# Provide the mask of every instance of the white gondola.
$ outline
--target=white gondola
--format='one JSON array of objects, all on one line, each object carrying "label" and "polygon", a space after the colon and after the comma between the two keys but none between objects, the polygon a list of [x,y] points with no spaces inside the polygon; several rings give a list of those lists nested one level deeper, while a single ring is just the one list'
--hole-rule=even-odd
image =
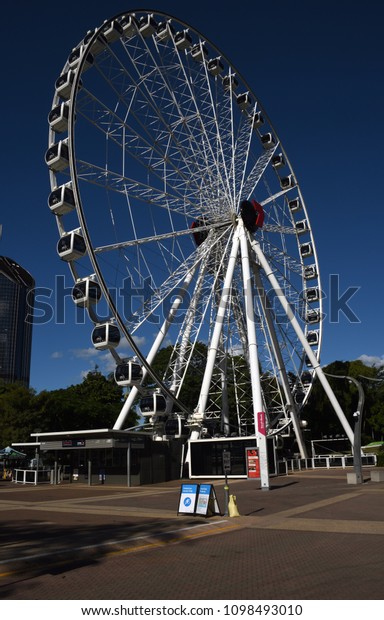
[{"label": "white gondola", "polygon": [[150,417],[156,415],[163,414],[166,410],[166,400],[163,394],[155,392],[151,395],[140,398],[139,405],[142,415]]},{"label": "white gondola", "polygon": [[316,265],[306,265],[304,268],[304,276],[305,280],[314,280],[316,277],[317,279],[317,270]]},{"label": "white gondola", "polygon": [[300,235],[309,231],[309,228],[307,220],[299,220],[301,221],[297,221],[295,226],[296,232],[299,236]]},{"label": "white gondola", "polygon": [[138,25],[138,21],[133,13],[130,15],[125,15],[121,18],[119,22],[123,32],[124,36],[129,39],[130,38],[137,34]]},{"label": "white gondola", "polygon": [[189,33],[188,29],[182,31],[181,31],[180,31],[175,35],[174,40],[176,47],[180,50],[184,50],[192,46],[192,38]]},{"label": "white gondola", "polygon": [[154,18],[152,14],[148,14],[141,17],[139,21],[139,31],[143,37],[149,37],[155,33],[157,29],[157,23]]},{"label": "white gondola", "polygon": [[194,61],[199,62],[203,62],[208,56],[208,50],[204,43],[198,43],[193,46],[190,51],[191,56]]},{"label": "white gondola", "polygon": [[111,21],[105,21],[101,29],[102,34],[105,38],[108,43],[112,43],[118,40],[123,35],[123,30],[121,25],[116,19]]},{"label": "white gondola", "polygon": [[67,102],[63,102],[53,108],[50,112],[48,116],[48,122],[52,130],[58,133],[60,133],[68,130],[69,106]]},{"label": "white gondola", "polygon": [[53,190],[50,194],[48,198],[48,205],[51,211],[56,215],[64,215],[74,210],[75,206],[74,194],[70,183],[63,185]]},{"label": "white gondola", "polygon": [[293,175],[291,173],[291,175],[281,178],[280,183],[281,188],[284,189],[288,189],[292,188],[296,185],[296,181]]},{"label": "white gondola", "polygon": [[94,346],[97,350],[105,350],[117,347],[120,341],[120,334],[119,330],[117,326],[111,323],[103,323],[105,324],[98,325],[93,329],[91,339]]},{"label": "white gondola", "polygon": [[69,165],[69,155],[68,146],[66,141],[60,141],[53,145],[46,151],[45,158],[46,163],[52,171],[59,172],[65,170]]},{"label": "white gondola", "polygon": [[307,371],[304,371],[301,375],[301,382],[304,388],[306,388],[310,386],[312,382],[312,376],[311,372]]},{"label": "white gondola", "polygon": [[311,309],[307,311],[306,316],[306,322],[309,324],[314,324],[319,323],[321,318],[320,311],[319,309]]},{"label": "white gondola", "polygon": [[[74,48],[68,58],[68,64],[71,69],[76,70],[82,59],[85,48],[85,45],[81,45],[76,48]],[[93,56],[91,53],[87,53],[82,70],[84,72],[92,66],[93,62]]]},{"label": "white gondola", "polygon": [[97,282],[89,278],[85,278],[87,279],[77,281],[74,286],[72,290],[72,298],[75,304],[81,307],[87,308],[99,302],[101,298],[102,294],[100,286]]},{"label": "white gondola", "polygon": [[252,102],[249,92],[246,92],[239,95],[238,95],[236,100],[239,107],[241,111],[245,111],[251,106]]},{"label": "white gondola", "polygon": [[251,121],[253,129],[257,129],[263,125],[264,123],[264,119],[260,111],[256,111],[251,118]]},{"label": "white gondola", "polygon": [[[63,99],[67,100],[70,98],[71,94],[72,85],[75,77],[76,72],[74,70],[70,70],[60,75],[57,79],[55,83],[56,94]],[[82,85],[81,79],[79,82],[80,89]]]},{"label": "white gondola", "polygon": [[230,91],[235,91],[238,86],[238,82],[234,74],[233,74],[228,75],[223,77],[223,82],[222,82],[224,90],[227,91],[232,90]]},{"label": "white gondola", "polygon": [[300,245],[300,253],[302,258],[304,258],[309,257],[313,255],[313,248],[311,243],[305,243]]},{"label": "white gondola", "polygon": [[305,398],[305,393],[303,390],[299,389],[294,394],[294,399],[296,404],[301,405],[303,402]]},{"label": "white gondola", "polygon": [[308,342],[311,346],[315,346],[318,345],[319,341],[319,332],[316,330],[308,332],[307,336],[307,340]]},{"label": "white gondola", "polygon": [[274,136],[269,132],[265,134],[260,137],[263,148],[267,149],[272,148],[274,147],[276,143],[275,140]]},{"label": "white gondola", "polygon": [[[106,38],[100,33],[95,39],[90,49],[93,56],[95,56],[99,54],[105,49],[107,42]],[[91,39],[95,34],[97,29],[95,29],[87,32],[86,36],[85,36],[83,41],[84,47],[88,44]]]},{"label": "white gondola", "polygon": [[217,57],[215,58],[210,60],[207,64],[207,68],[210,74],[214,76],[216,76],[223,72],[224,68],[224,66],[221,61],[221,57]]},{"label": "white gondola", "polygon": [[117,365],[115,369],[114,376],[115,380],[118,385],[125,386],[136,386],[140,385],[143,377],[143,373],[142,368],[137,362],[132,361],[128,361]]},{"label": "white gondola", "polygon": [[306,301],[310,303],[314,302],[319,301],[320,297],[319,287],[313,287],[305,290],[305,297]]},{"label": "white gondola", "polygon": [[161,22],[158,24],[156,33],[157,39],[163,42],[167,41],[172,38],[175,33],[175,31],[172,25],[170,20],[166,20],[168,21]]},{"label": "white gondola", "polygon": [[317,269],[316,264],[310,264],[312,265],[305,266],[304,269],[304,278],[307,280],[314,279],[318,277]]},{"label": "white gondola", "polygon": [[[313,367],[312,363],[307,355],[305,357],[305,361],[306,365],[308,368],[312,368]],[[315,349],[313,352],[317,360],[318,353],[317,349],[316,351]]]},{"label": "white gondola", "polygon": [[295,199],[289,200],[288,205],[291,212],[292,213],[298,212],[298,211],[302,209],[302,207],[300,199],[297,196]]},{"label": "white gondola", "polygon": [[67,261],[72,261],[77,259],[85,255],[86,251],[86,247],[85,242],[83,237],[78,231],[73,231],[64,234],[59,240],[57,246],[57,251],[61,259]]},{"label": "white gondola", "polygon": [[188,434],[185,427],[185,418],[179,414],[175,414],[168,417],[165,423],[164,428],[164,433],[166,438],[173,438],[177,439]]},{"label": "white gondola", "polygon": [[285,166],[285,159],[282,153],[279,153],[272,158],[272,166],[274,169],[278,169]]}]

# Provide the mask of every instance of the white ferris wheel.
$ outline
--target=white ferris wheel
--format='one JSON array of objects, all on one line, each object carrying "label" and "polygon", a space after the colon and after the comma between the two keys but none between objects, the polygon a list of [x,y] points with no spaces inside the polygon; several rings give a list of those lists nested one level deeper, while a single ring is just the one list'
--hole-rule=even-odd
[{"label": "white ferris wheel", "polygon": [[[47,203],[56,217],[59,233],[58,254],[68,264],[74,280],[73,302],[86,309],[93,324],[92,341],[96,349],[109,350],[116,361],[115,380],[130,390],[115,427],[123,430],[129,409],[138,402],[158,438],[187,431],[194,438],[212,432],[237,435],[254,434],[262,440],[267,435],[292,432],[301,454],[305,456],[300,412],[309,396],[315,373],[326,383],[319,365],[322,336],[322,300],[319,270],[315,244],[303,196],[286,153],[261,103],[242,76],[215,46],[192,27],[164,13],[140,10],[115,16],[91,32],[72,50],[57,80],[49,121],[49,143],[45,158],[50,172],[51,192]],[[188,376],[202,373],[193,405],[183,402],[183,387]],[[152,369],[158,350],[172,346],[167,370],[160,376]]]}]

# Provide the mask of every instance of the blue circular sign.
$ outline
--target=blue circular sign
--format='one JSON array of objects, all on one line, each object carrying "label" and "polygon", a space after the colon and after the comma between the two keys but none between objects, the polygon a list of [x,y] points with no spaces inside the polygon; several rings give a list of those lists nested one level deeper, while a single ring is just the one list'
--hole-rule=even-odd
[{"label": "blue circular sign", "polygon": [[184,499],[184,505],[186,506],[190,506],[191,504],[191,499],[188,497]]}]

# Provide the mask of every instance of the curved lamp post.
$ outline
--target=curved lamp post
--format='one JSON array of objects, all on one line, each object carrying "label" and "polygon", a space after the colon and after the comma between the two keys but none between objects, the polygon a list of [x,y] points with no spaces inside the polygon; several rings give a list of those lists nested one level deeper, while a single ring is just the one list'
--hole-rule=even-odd
[{"label": "curved lamp post", "polygon": [[333,375],[326,373],[327,376],[346,380],[350,383],[352,383],[357,387],[359,396],[357,410],[353,413],[354,423],[354,430],[353,453],[354,472],[356,477],[356,483],[358,484],[363,483],[361,450],[361,435],[363,411],[365,399],[364,391],[361,383],[353,377],[337,375]]}]

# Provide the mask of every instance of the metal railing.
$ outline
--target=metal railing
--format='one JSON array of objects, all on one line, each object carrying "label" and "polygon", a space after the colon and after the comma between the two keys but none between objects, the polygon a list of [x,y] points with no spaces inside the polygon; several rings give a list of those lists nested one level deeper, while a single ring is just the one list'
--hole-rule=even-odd
[{"label": "metal railing", "polygon": [[[354,459],[352,455],[319,455],[306,459],[297,458],[289,459],[283,459],[279,461],[279,472],[281,474],[308,469],[315,469],[319,468],[328,469],[336,467],[344,469],[354,467]],[[362,466],[376,466],[377,457],[374,453],[369,455],[362,455],[361,458]]]},{"label": "metal railing", "polygon": [[22,469],[14,469],[13,482],[16,484],[31,484],[35,485],[43,483],[50,483],[51,475],[50,470]]}]

